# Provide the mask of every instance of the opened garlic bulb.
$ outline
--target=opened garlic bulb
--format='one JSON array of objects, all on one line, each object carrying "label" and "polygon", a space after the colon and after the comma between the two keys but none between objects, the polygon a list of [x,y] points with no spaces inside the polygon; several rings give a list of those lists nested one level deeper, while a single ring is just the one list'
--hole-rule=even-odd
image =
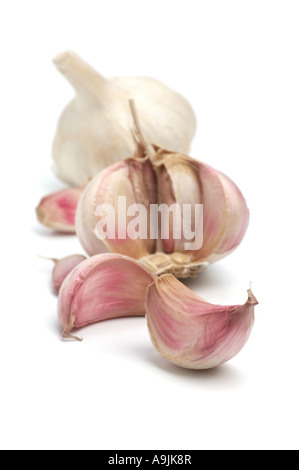
[{"label": "opened garlic bulb", "polygon": [[79,264],[66,278],[59,292],[58,309],[58,314],[64,337],[78,339],[69,333],[75,328],[80,328],[89,324],[109,319],[131,316],[141,316],[146,314],[144,305],[146,288],[154,281],[156,277],[135,260],[118,254],[103,254],[88,259]]},{"label": "opened garlic bulb", "polygon": [[[137,136],[136,147],[133,157],[106,169],[93,179],[86,188],[79,202],[76,217],[77,234],[86,252],[92,256],[98,253],[113,252],[119,253],[139,259],[158,274],[171,273],[180,278],[192,276],[208,264],[226,256],[238,246],[244,237],[249,221],[249,212],[244,197],[236,185],[227,176],[205,164],[184,155],[165,150],[160,147],[147,144],[140,129],[133,103],[131,102],[132,111],[134,115]],[[105,204],[113,207],[116,221],[111,235],[108,230],[106,238],[101,236],[99,226],[103,227],[105,219]],[[133,240],[130,231],[134,213],[143,208],[145,215],[139,224],[140,228],[146,227],[142,236]],[[155,224],[152,217],[152,208],[156,205],[164,209],[175,203],[179,215],[169,218],[169,213],[164,210]],[[189,209],[190,232],[192,238],[188,240],[182,230],[182,216],[186,207]],[[203,216],[198,225],[192,216],[194,208],[203,205]],[[119,198],[124,199],[124,205],[119,207]],[[168,228],[168,234],[163,234]]]},{"label": "opened garlic bulb", "polygon": [[173,363],[184,368],[195,369],[208,369],[216,367],[230,360],[239,353],[248,340],[254,324],[254,308],[258,303],[251,290],[248,291],[248,299],[244,306],[224,306],[212,305],[195,294],[171,275],[165,275],[155,281],[147,290],[146,307],[146,312],[148,327],[153,344],[161,355]]},{"label": "opened garlic bulb", "polygon": [[133,77],[105,79],[73,52],[66,52],[55,58],[54,62],[57,67],[75,89],[76,97],[65,109],[59,121],[57,132],[53,145],[53,157],[57,175],[66,182],[74,186],[84,185],[88,179],[98,174],[102,169],[131,156],[134,150],[134,144],[130,131],[130,110],[128,104],[128,99],[133,98],[136,102],[143,125],[144,135],[149,142],[154,142],[163,147],[179,152],[188,153],[196,128],[196,119],[190,104],[180,95],[155,79],[143,77]]}]

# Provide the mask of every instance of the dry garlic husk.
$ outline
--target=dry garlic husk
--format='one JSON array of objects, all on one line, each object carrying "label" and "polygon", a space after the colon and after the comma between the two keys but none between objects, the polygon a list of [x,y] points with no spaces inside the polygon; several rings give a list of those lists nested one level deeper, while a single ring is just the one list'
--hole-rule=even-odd
[{"label": "dry garlic husk", "polygon": [[67,233],[76,233],[75,224],[75,219],[78,202],[83,192],[84,188],[70,188],[49,195],[43,198],[36,210],[37,217],[40,223],[55,230]]},{"label": "dry garlic husk", "polygon": [[171,362],[181,367],[191,369],[210,369],[218,366],[230,360],[239,353],[249,338],[254,322],[254,308],[258,303],[250,288],[248,292],[248,301],[242,306],[226,306],[212,305],[195,294],[171,275],[166,275],[157,279],[153,284],[148,287],[146,298],[146,314],[149,331],[153,344],[159,353]]},{"label": "dry garlic husk", "polygon": [[58,311],[59,320],[63,330],[63,336],[67,338],[80,339],[70,334],[73,329],[83,327],[89,324],[109,319],[131,316],[145,316],[144,302],[146,289],[154,280],[155,276],[137,261],[125,256],[114,254],[103,254],[85,260],[72,271],[65,280],[59,292]]},{"label": "dry garlic husk", "polygon": [[[142,135],[133,104],[131,103],[136,125],[136,149],[133,157],[106,169],[93,179],[86,188],[79,202],[76,218],[77,234],[86,252],[92,256],[98,253],[117,252],[140,260],[158,274],[171,273],[180,278],[193,276],[200,270],[232,252],[242,241],[249,223],[249,212],[245,199],[236,184],[222,173],[205,164],[182,154],[172,152],[157,146],[148,145]],[[143,204],[147,209],[148,218],[150,219],[150,205],[156,203],[170,205],[176,203],[182,208],[189,203],[192,214],[195,204],[203,204],[203,243],[200,249],[186,249],[187,243],[183,234],[176,239],[172,230],[173,224],[171,219],[168,238],[162,240],[161,229],[157,240],[151,240],[150,235],[145,239],[131,240],[128,234],[128,228],[131,221],[129,217],[123,230],[126,235],[123,239],[99,239],[96,229],[97,222],[101,221],[101,215],[96,211],[100,204],[112,204],[117,214],[118,207],[117,202],[119,196],[126,197],[128,207],[132,204]],[[167,220],[160,220],[160,230],[163,223],[167,224]]]},{"label": "dry garlic husk", "polygon": [[182,96],[155,79],[144,77],[130,77],[106,79],[99,74],[76,54],[72,52],[66,52],[55,58],[54,62],[58,69],[75,89],[76,95],[72,102],[66,107],[59,121],[57,132],[53,145],[53,157],[57,175],[63,180],[73,186],[81,186],[90,178],[95,176],[103,169],[132,155],[134,147],[129,128],[130,118],[130,111],[127,99],[134,98],[143,124],[144,135],[149,142],[154,142],[163,147],[179,152],[188,153],[196,128],[196,120],[194,112],[189,103]]}]

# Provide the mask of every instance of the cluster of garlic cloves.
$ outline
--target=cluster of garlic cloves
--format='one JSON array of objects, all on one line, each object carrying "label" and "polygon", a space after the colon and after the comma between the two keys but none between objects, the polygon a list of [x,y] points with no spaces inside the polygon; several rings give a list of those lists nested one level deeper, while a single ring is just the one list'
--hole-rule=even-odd
[{"label": "cluster of garlic cloves", "polygon": [[212,305],[195,294],[171,275],[166,275],[159,278],[147,288],[146,303],[146,314],[148,326],[153,345],[162,356],[180,367],[191,369],[211,369],[223,364],[237,355],[247,342],[254,324],[254,308],[258,303],[250,288],[247,302],[241,306],[226,306]]},{"label": "cluster of garlic cloves", "polygon": [[74,88],[76,95],[63,112],[59,121],[52,152],[57,175],[64,181],[73,186],[81,186],[89,179],[97,175],[100,171],[113,164],[131,156],[134,151],[134,145],[129,128],[130,116],[130,110],[128,104],[130,98],[136,101],[143,124],[144,134],[149,142],[154,142],[161,146],[179,152],[188,153],[196,128],[196,120],[194,112],[187,100],[179,94],[157,80],[145,77],[129,77],[106,79],[98,73],[74,52],[69,51],[59,55],[53,60],[56,66]]},{"label": "cluster of garlic cloves", "polygon": [[[185,155],[166,150],[156,145],[149,145],[143,137],[133,101],[130,102],[135,125],[136,150],[133,156],[104,170],[93,179],[86,188],[79,202],[76,218],[77,234],[85,251],[91,256],[101,253],[114,252],[126,255],[141,260],[146,266],[155,267],[157,274],[172,273],[180,278],[193,276],[209,264],[218,260],[232,252],[241,242],[246,232],[249,221],[249,211],[244,197],[236,184],[225,175],[206,164],[193,159]],[[144,239],[133,240],[128,236],[129,216],[125,222],[125,226],[120,227],[116,225],[116,234],[120,230],[126,235],[121,238],[109,237],[109,233],[105,239],[98,236],[96,226],[105,217],[96,209],[104,204],[113,205],[117,216],[119,197],[126,197],[127,206],[142,204],[147,210],[148,218],[150,218],[150,206],[154,204],[170,206],[176,203],[182,210],[187,204],[191,209],[191,215],[196,205],[203,204],[203,225],[197,229],[203,229],[203,241],[200,248],[188,248],[188,244],[182,233],[179,237],[172,232],[172,223],[169,224],[169,237],[161,237],[161,233],[156,241],[149,236]],[[163,215],[159,225],[163,227]],[[192,218],[193,229],[197,227]]]},{"label": "cluster of garlic cloves", "polygon": [[[255,320],[255,306],[259,304],[251,289],[248,290],[248,299],[244,305],[228,306],[213,305],[195,294],[172,275],[165,275],[158,277],[136,260],[119,254],[101,254],[84,260],[80,254],[61,260],[59,280],[65,275],[67,276],[59,290],[58,314],[64,338],[82,340],[73,335],[73,331],[89,324],[111,319],[132,316],[146,316],[149,333],[153,344],[157,351],[166,359],[178,366],[190,369],[210,369],[221,365],[235,357],[243,348],[250,336]],[[69,273],[72,263],[74,267]]]},{"label": "cluster of garlic cloves", "polygon": [[[183,97],[156,80],[143,77],[134,77],[106,79],[73,52],[66,52],[55,58],[53,62],[75,90],[75,97],[62,113],[53,144],[53,159],[57,175],[72,187],[43,198],[36,210],[39,222],[53,229],[67,233],[76,233],[87,255],[73,255],[59,260],[53,258],[55,264],[52,274],[53,286],[58,295],[58,316],[64,338],[80,340],[73,332],[90,324],[106,320],[131,316],[146,316],[149,333],[154,347],[166,359],[180,367],[197,370],[214,368],[234,358],[245,345],[253,328],[257,301],[250,287],[245,305],[227,306],[213,305],[195,294],[177,279],[192,277],[212,263],[226,256],[238,247],[246,233],[249,221],[249,211],[244,197],[237,185],[226,175],[204,163],[187,156],[196,128],[196,120],[192,107]],[[152,216],[155,209],[157,214],[153,224]],[[140,210],[143,216],[135,217]],[[112,214],[108,221],[107,212]]]}]

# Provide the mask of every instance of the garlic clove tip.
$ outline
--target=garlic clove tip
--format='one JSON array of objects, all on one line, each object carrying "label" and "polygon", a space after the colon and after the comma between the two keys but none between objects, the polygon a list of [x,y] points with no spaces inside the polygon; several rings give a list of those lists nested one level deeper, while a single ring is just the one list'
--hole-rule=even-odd
[{"label": "garlic clove tip", "polygon": [[258,305],[259,303],[257,299],[253,293],[251,286],[252,283],[250,283],[250,287],[247,292],[248,292],[248,303],[252,305]]}]

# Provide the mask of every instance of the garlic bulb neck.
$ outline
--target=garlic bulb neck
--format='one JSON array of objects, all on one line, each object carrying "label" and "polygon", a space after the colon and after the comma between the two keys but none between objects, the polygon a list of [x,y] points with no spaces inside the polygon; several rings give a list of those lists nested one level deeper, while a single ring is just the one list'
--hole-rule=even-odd
[{"label": "garlic bulb neck", "polygon": [[109,89],[108,81],[103,77],[94,69],[75,53],[70,50],[59,55],[53,59],[53,62],[57,68],[73,87],[78,95],[81,96],[99,101],[99,97],[104,96],[105,89]]}]

